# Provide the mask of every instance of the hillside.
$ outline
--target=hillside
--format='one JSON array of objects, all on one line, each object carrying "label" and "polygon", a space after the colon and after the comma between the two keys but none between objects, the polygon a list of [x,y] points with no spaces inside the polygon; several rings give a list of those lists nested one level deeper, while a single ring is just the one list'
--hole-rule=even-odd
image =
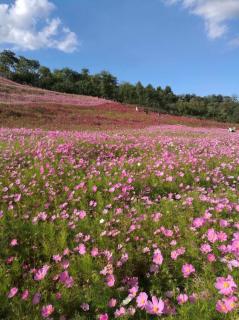
[{"label": "hillside", "polygon": [[104,99],[95,97],[67,94],[31,87],[32,86],[21,85],[7,79],[0,77],[0,127],[18,127],[52,129],[69,129],[74,130],[104,128],[110,129],[121,128],[140,128],[162,124],[182,124],[192,126],[221,127],[226,127],[229,125],[207,120],[201,120],[194,118],[172,116],[170,115],[160,115],[156,113],[150,112],[147,115],[141,107],[137,113],[135,106],[122,104]]}]

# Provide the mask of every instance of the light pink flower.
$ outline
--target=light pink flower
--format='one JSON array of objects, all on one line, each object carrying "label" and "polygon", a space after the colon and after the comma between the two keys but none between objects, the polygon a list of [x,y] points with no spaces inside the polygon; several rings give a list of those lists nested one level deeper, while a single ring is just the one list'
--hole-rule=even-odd
[{"label": "light pink flower", "polygon": [[145,292],[141,292],[136,299],[137,305],[138,308],[143,309],[146,307],[148,300],[148,296]]},{"label": "light pink flower", "polygon": [[216,309],[218,312],[226,314],[232,311],[236,308],[236,304],[237,298],[233,296],[231,297],[226,297],[221,300],[218,300],[216,305]]},{"label": "light pink flower", "polygon": [[124,307],[120,307],[120,308],[116,310],[114,314],[116,319],[117,318],[118,318],[124,315],[125,315],[126,311]]},{"label": "light pink flower", "polygon": [[84,244],[83,243],[79,244],[79,245],[77,249],[80,255],[84,255],[86,252],[86,248]]},{"label": "light pink flower", "polygon": [[188,300],[188,295],[184,294],[179,294],[177,298],[178,303],[181,305],[187,302]]},{"label": "light pink flower", "polygon": [[11,288],[8,294],[8,298],[12,298],[17,294],[18,290],[18,288],[14,287],[12,288]]},{"label": "light pink flower", "polygon": [[117,302],[117,300],[113,298],[111,298],[108,303],[108,305],[110,308],[114,308],[116,306]]},{"label": "light pink flower", "polygon": [[156,249],[154,252],[153,258],[153,262],[157,265],[161,265],[163,262],[163,257],[161,253],[160,249]]},{"label": "light pink flower", "polygon": [[12,239],[10,243],[10,246],[13,247],[14,247],[18,245],[18,240],[16,239]]},{"label": "light pink flower", "polygon": [[50,267],[47,265],[45,265],[37,271],[34,277],[34,280],[39,281],[43,280],[47,274],[48,271]]},{"label": "light pink flower", "polygon": [[218,289],[220,294],[227,295],[231,295],[237,287],[237,286],[233,279],[231,275],[228,275],[227,278],[222,277],[218,277],[216,280],[216,284],[215,285],[216,289]]},{"label": "light pink flower", "polygon": [[91,251],[91,256],[94,257],[98,256],[99,252],[98,248],[93,248]]},{"label": "light pink flower", "polygon": [[146,311],[150,314],[157,315],[161,315],[163,312],[164,307],[164,303],[162,299],[158,299],[157,297],[153,296],[152,298],[152,302],[150,301],[148,301],[146,307]]},{"label": "light pink flower", "polygon": [[191,264],[184,264],[182,268],[183,277],[186,278],[188,278],[191,274],[195,272],[195,269],[193,265]]},{"label": "light pink flower", "polygon": [[108,276],[107,274],[106,281],[106,282],[109,287],[113,287],[115,283],[115,279],[114,275],[110,274]]}]

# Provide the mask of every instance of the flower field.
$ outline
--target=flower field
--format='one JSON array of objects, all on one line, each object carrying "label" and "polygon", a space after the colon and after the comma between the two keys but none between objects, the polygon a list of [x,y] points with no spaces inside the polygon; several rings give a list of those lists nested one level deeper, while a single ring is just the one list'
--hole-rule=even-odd
[{"label": "flower field", "polygon": [[54,319],[66,320],[93,319],[105,320],[116,319],[218,320],[223,319],[238,320],[239,298],[239,133],[230,134],[224,129],[194,128],[172,125],[142,129],[92,132],[44,131],[40,129],[0,129],[0,302],[0,319],[19,319],[23,320]]}]

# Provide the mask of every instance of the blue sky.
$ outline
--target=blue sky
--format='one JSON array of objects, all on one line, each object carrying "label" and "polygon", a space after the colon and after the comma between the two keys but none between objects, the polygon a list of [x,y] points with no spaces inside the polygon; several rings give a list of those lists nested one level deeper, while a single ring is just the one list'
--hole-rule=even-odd
[{"label": "blue sky", "polygon": [[[149,83],[162,86],[170,85],[175,93],[193,93],[204,95],[215,93],[219,93],[227,95],[239,94],[239,39],[239,0],[233,0],[202,0],[180,0],[176,1],[164,0],[70,0],[18,0],[14,1],[0,0],[0,28],[3,21],[5,26],[12,23],[16,31],[13,36],[8,29],[0,35],[0,49],[13,48],[20,54],[37,59],[43,64],[52,68],[60,68],[66,66],[78,70],[84,67],[89,68],[92,73],[107,70],[117,76],[120,81],[129,81],[133,83],[139,80],[145,85]],[[13,4],[3,10],[3,4]],[[217,12],[217,16],[211,17],[213,11]],[[33,25],[33,21],[38,21],[37,25]],[[25,40],[24,34],[28,35]],[[29,8],[31,2],[33,7]]]}]

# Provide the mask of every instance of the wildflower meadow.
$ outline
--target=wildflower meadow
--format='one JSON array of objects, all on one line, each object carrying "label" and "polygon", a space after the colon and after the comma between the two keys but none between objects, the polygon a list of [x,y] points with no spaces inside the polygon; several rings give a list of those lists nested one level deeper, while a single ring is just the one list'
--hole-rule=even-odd
[{"label": "wildflower meadow", "polygon": [[224,129],[194,128],[172,125],[163,125],[144,129],[124,129],[111,132],[106,130],[95,132],[46,131],[39,129],[0,129],[0,319],[19,319],[24,320],[55,319],[64,320],[95,319],[99,320],[118,319],[219,320],[223,319],[238,320],[239,290],[239,133],[230,134]]}]

